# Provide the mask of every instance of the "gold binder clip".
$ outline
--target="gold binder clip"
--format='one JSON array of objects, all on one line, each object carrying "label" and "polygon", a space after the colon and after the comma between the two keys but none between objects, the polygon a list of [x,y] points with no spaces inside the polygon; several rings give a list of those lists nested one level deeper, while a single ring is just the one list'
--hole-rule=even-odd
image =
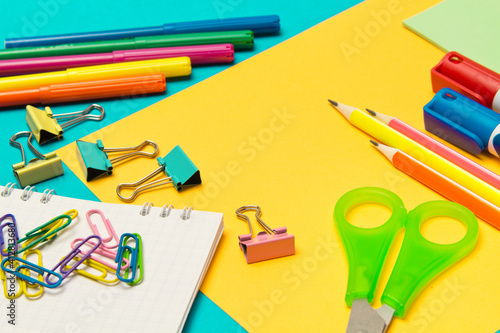
[{"label": "gold binder clip", "polygon": [[[53,152],[43,155],[31,144],[31,140],[33,133],[26,131],[23,132],[20,132],[11,137],[10,142],[11,145],[20,149],[22,155],[23,161],[13,165],[13,171],[21,187],[35,184],[64,174],[61,159]],[[28,136],[28,148],[38,157],[31,160],[26,164],[26,156],[23,147],[20,143],[15,141],[18,138],[24,136]]]},{"label": "gold binder clip", "polygon": [[[105,111],[100,105],[92,104],[83,111],[71,112],[62,114],[54,115],[49,107],[45,107],[45,110],[38,109],[30,105],[27,106],[26,120],[38,143],[42,145],[53,140],[61,140],[63,136],[63,130],[79,123],[88,120],[101,121],[104,117]],[[89,113],[94,110],[101,112],[97,115]],[[58,120],[69,120],[63,124],[59,124]]]}]

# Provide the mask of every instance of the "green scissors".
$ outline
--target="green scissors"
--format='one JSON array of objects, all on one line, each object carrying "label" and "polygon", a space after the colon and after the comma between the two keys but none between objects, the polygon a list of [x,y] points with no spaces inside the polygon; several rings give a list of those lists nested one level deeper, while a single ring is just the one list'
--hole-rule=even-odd
[{"label": "green scissors", "polygon": [[[432,201],[424,203],[407,213],[402,201],[396,194],[385,189],[373,187],[363,187],[351,191],[343,195],[336,204],[334,211],[334,221],[348,257],[349,275],[345,300],[351,311],[346,333],[382,333],[386,331],[394,314],[403,317],[414,298],[427,283],[446,268],[465,256],[475,247],[478,237],[478,225],[476,217],[466,208],[453,202],[445,201]],[[451,244],[438,244],[425,239],[420,232],[421,223],[430,218],[439,216],[453,217],[463,223],[467,229],[466,235],[458,242]],[[392,210],[392,215],[383,225],[373,228],[359,228],[346,221],[346,213],[356,206],[371,202],[380,203]],[[395,236],[402,227],[406,228],[402,246],[394,267],[381,298],[382,306],[375,310],[370,304],[374,297],[375,288],[388,250]]]}]

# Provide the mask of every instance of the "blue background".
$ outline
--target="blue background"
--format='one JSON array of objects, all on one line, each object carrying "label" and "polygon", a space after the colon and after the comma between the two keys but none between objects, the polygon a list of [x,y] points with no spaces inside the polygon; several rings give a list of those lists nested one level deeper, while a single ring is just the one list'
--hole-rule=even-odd
[{"label": "blue background", "polygon": [[[281,20],[281,31],[278,35],[256,37],[253,50],[235,52],[235,64],[240,62],[281,42],[362,1],[359,0],[324,1],[244,0],[178,1],[126,0],[117,1],[91,0],[82,1],[74,0],[26,0],[24,1],[3,1],[0,5],[0,49],[5,38],[17,38],[77,32],[131,28],[161,25],[165,23],[209,19],[277,14]],[[65,131],[63,140],[39,147],[35,140],[34,145],[44,154],[59,148],[182,90],[211,76],[231,66],[231,65],[193,67],[192,75],[188,78],[174,79],[168,81],[166,94],[129,99],[102,100],[51,106],[54,114],[82,110],[92,103],[98,103],[106,109],[105,119],[100,122],[86,122]],[[240,326],[200,291],[195,301],[184,328],[184,332],[244,332]],[[25,120],[25,107],[0,110],[0,121],[2,128],[0,135],[0,150],[2,154],[2,163],[0,163],[0,185],[16,181],[12,171],[12,164],[22,161],[19,150],[9,145],[9,138],[17,132],[29,130]],[[95,195],[64,165],[65,175],[36,185],[39,192],[47,188],[55,189],[58,195],[98,201]],[[24,144],[28,160],[35,156],[26,148],[26,138],[20,138],[19,142]],[[329,36],[325,36],[324,42],[328,43]],[[165,119],[165,127],[169,126],[168,119]]]}]

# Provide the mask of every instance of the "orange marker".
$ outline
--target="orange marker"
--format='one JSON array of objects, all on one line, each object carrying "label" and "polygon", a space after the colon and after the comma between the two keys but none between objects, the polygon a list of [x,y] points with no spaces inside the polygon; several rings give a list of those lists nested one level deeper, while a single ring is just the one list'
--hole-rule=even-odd
[{"label": "orange marker", "polygon": [[92,99],[92,100],[123,96],[133,96],[163,92],[167,89],[164,74],[155,74],[155,75],[102,80],[90,81],[74,83],[65,83],[42,86],[38,88],[4,91],[0,91],[0,107],[7,107],[20,105],[39,104],[51,104],[87,100]]},{"label": "orange marker", "polygon": [[396,168],[417,180],[445,197],[468,208],[476,215],[491,224],[500,230],[500,208],[496,206],[445,176],[432,169],[409,155],[398,149],[381,144],[374,141],[369,141],[374,144],[377,149],[383,153]]}]

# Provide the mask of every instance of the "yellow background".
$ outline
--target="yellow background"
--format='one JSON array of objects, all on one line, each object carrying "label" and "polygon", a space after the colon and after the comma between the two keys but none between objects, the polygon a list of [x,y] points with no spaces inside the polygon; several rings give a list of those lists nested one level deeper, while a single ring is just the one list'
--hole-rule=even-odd
[{"label": "yellow background", "polygon": [[[383,187],[400,195],[408,210],[424,202],[442,198],[436,193],[398,171],[368,142],[369,136],[352,126],[327,102],[327,98],[362,108],[366,107],[396,117],[424,131],[422,108],[433,96],[429,71],[445,54],[403,27],[401,21],[436,4],[437,0],[413,1],[368,0],[280,44],[196,85],[84,138],[91,141],[101,138],[106,147],[134,146],[147,138],[158,143],[162,157],[178,143],[201,171],[203,185],[178,193],[171,187],[142,194],[134,203],[153,202],[158,206],[168,203],[180,208],[187,206],[225,213],[225,232],[201,290],[247,330],[254,332],[297,332],[344,331],[347,324],[350,309],[343,303],[348,275],[346,257],[333,226],[332,214],[335,203],[341,195],[352,189],[365,186]],[[493,332],[499,329],[500,296],[499,231],[480,220],[480,238],[476,248],[470,255],[434,280],[417,297],[404,319],[395,317],[388,332]],[[296,255],[288,257],[247,265],[238,246],[237,236],[248,232],[246,224],[236,218],[234,211],[241,205],[262,206],[264,221],[274,228],[284,226],[296,237]],[[132,162],[116,166],[112,176],[88,183],[89,188],[104,202],[119,202],[114,190],[118,183],[136,181],[157,168],[154,160],[138,159]],[[400,246],[403,234],[400,234],[390,254],[376,292],[374,306],[380,305],[379,300]],[[72,144],[57,151],[66,164],[83,180],[83,175],[76,158],[76,145]],[[443,224],[425,232],[435,239],[462,230]],[[473,159],[497,172],[498,159],[484,155]]]}]

